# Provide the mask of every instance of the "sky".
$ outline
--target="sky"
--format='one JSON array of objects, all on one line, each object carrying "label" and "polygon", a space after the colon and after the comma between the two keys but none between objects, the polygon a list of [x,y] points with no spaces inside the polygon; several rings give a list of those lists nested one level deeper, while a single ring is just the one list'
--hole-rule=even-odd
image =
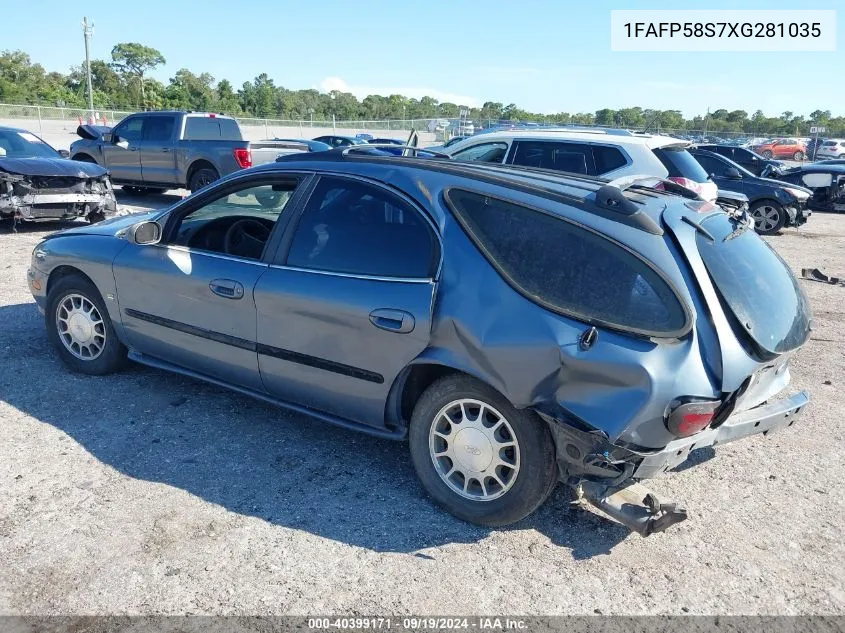
[{"label": "sky", "polygon": [[[5,0],[16,4],[11,22],[0,31],[0,50],[23,50],[48,70],[65,72],[85,59],[81,23],[84,14],[95,24],[91,57],[109,60],[114,43],[133,41],[160,49],[168,62],[150,75],[164,82],[181,68],[230,80],[236,88],[263,72],[288,89],[348,90],[360,98],[372,93],[425,96],[476,107],[486,101],[512,103],[535,113],[592,112],[598,109],[632,107],[681,110],[687,117],[719,109],[762,110],[771,117],[787,111],[805,115],[818,108],[845,115],[845,84],[842,80],[845,52],[757,53],[694,53],[610,52],[610,10],[615,9],[662,9],[666,2],[537,0],[431,1],[323,0],[317,3],[285,0],[255,0],[242,4],[217,0],[71,3],[64,0]],[[811,2],[711,0],[672,4],[672,9],[838,9],[840,0],[815,0]],[[837,42],[844,42],[841,16],[837,15]]]}]

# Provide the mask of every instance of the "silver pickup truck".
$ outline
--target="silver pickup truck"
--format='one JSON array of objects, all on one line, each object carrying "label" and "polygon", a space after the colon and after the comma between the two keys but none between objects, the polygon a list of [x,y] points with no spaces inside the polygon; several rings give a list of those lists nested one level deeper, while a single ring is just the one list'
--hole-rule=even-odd
[{"label": "silver pickup truck", "polygon": [[288,141],[265,141],[251,142],[244,140],[236,119],[218,114],[175,111],[153,111],[133,114],[125,118],[114,128],[81,124],[77,131],[81,139],[70,145],[71,159],[96,163],[108,169],[113,183],[122,185],[124,190],[139,194],[153,193],[176,188],[188,188],[193,192],[224,176],[241,169],[274,161],[281,155],[308,151],[307,144]]}]

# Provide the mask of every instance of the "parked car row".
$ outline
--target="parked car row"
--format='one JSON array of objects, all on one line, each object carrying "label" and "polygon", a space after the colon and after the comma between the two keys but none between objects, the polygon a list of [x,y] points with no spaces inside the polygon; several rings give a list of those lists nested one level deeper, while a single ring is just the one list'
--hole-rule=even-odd
[{"label": "parked car row", "polygon": [[811,315],[807,298],[788,266],[755,234],[746,215],[728,212],[701,198],[716,199],[716,188],[685,143],[666,137],[618,133],[520,132],[472,136],[448,148],[456,158],[395,156],[366,145],[284,155],[271,163],[230,173],[169,207],[52,234],[35,245],[27,280],[56,353],[71,370],[94,376],[115,372],[128,360],[188,376],[377,437],[408,441],[414,467],[430,498],[461,519],[488,526],[508,525],[534,512],[561,481],[606,514],[646,537],[688,517],[681,504],[662,502],[641,483],[681,464],[695,450],[793,426],[809,402],[806,391],[775,399],[790,384],[789,360],[809,337]]}]

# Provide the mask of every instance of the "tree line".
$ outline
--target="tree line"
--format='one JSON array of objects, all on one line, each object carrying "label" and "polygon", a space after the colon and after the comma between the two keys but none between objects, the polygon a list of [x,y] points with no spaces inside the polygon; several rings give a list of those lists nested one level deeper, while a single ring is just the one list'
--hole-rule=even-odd
[{"label": "tree line", "polygon": [[[146,75],[167,61],[161,51],[136,43],[119,43],[111,50],[111,60],[91,60],[93,99],[97,109],[135,110],[144,109],[177,109],[218,112],[236,116],[296,120],[331,120],[364,120],[454,118],[459,116],[464,104],[441,102],[431,97],[415,99],[399,95],[370,95],[359,101],[353,94],[337,91],[323,93],[315,89],[293,90],[278,85],[264,72],[237,89],[226,79],[217,80],[208,71],[197,74],[185,68],[179,70],[166,84]],[[845,116],[835,116],[828,110],[816,110],[806,115],[786,111],[773,118],[758,110],[751,114],[743,110],[719,110],[685,119],[680,111],[643,108],[601,109],[594,112],[542,114],[529,112],[515,105],[489,101],[479,107],[468,108],[468,118],[481,122],[501,120],[611,126],[638,129],[706,132],[713,134],[768,136],[808,136],[810,125],[824,125],[828,136],[845,135]],[[0,103],[60,106],[85,108],[87,104],[87,82],[84,62],[71,68],[69,73],[48,72],[23,51],[5,51],[0,54]]]}]

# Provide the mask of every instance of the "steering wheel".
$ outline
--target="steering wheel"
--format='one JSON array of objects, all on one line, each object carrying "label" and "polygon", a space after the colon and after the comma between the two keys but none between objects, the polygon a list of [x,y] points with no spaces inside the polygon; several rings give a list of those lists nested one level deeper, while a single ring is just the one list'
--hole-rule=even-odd
[{"label": "steering wheel", "polygon": [[227,230],[224,237],[224,250],[227,254],[260,259],[264,246],[270,234],[270,229],[259,220],[246,218],[236,221]]}]

